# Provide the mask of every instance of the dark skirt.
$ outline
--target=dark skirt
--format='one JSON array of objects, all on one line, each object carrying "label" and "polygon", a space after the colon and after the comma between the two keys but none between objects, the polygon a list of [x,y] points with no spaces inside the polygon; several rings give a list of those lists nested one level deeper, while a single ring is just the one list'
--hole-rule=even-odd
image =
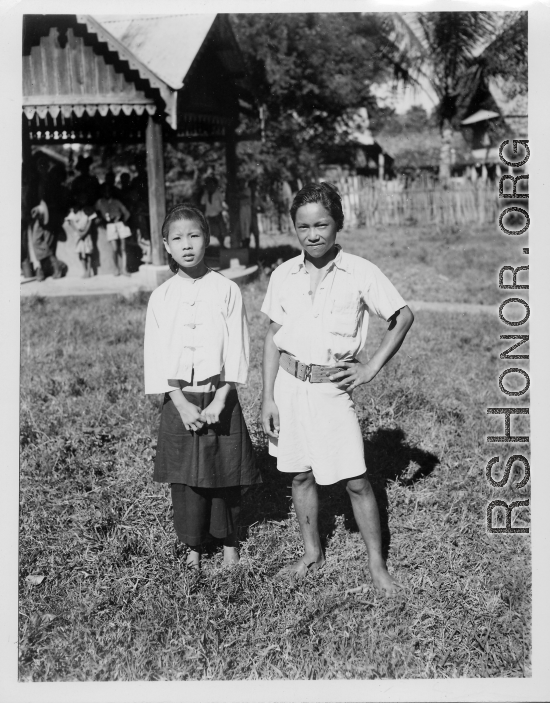
[{"label": "dark skirt", "polygon": [[[246,486],[261,483],[261,477],[256,467],[254,453],[249,435],[242,413],[236,390],[231,390],[228,394],[225,406],[216,425],[204,425],[198,432],[187,430],[169,394],[165,394],[160,423],[153,479],[157,482],[185,484],[189,486],[204,488],[219,488],[235,486]],[[183,393],[186,399],[203,410],[214,398],[214,391],[205,393]]]}]

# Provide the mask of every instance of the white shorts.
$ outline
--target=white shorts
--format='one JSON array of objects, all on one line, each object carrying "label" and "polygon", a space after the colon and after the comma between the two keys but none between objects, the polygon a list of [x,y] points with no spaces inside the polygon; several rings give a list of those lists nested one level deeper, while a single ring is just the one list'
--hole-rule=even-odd
[{"label": "white shorts", "polygon": [[332,383],[318,383],[302,382],[280,368],[275,382],[274,399],[279,411],[280,427],[278,440],[269,439],[269,453],[277,458],[277,469],[282,472],[296,473],[312,470],[317,484],[330,485],[342,480],[359,476],[366,471],[363,440],[353,401],[349,393]]}]

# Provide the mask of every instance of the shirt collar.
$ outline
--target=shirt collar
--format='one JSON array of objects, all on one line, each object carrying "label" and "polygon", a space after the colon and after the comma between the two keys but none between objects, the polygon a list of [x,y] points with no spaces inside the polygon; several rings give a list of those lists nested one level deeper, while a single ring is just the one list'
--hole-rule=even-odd
[{"label": "shirt collar", "polygon": [[[334,244],[337,250],[337,254],[335,258],[331,263],[327,270],[328,271],[335,267],[345,272],[349,272],[343,260],[343,254],[342,247],[338,244]],[[305,270],[305,254],[303,250],[297,258],[295,264],[292,269],[290,273],[297,273],[300,271]]]}]

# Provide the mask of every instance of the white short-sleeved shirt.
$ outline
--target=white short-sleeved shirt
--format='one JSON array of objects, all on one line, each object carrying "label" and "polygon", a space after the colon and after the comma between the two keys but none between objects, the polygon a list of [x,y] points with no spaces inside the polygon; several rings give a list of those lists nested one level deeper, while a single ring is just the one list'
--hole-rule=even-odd
[{"label": "white short-sleeved shirt", "polygon": [[185,390],[211,390],[208,386],[200,386],[200,382],[218,376],[222,382],[246,383],[249,363],[249,336],[245,310],[238,285],[217,272],[209,271],[204,277],[195,280],[176,275],[154,290],[149,300],[145,329],[144,354],[145,394],[153,394],[174,391],[174,379],[193,384]]},{"label": "white short-sleeved shirt", "polygon": [[406,306],[405,302],[393,285],[377,266],[360,257],[346,253],[337,245],[338,253],[327,269],[325,274],[317,289],[314,299],[310,292],[310,280],[302,254],[283,263],[272,273],[264,302],[261,309],[271,320],[282,326],[274,336],[274,343],[280,351],[285,351],[305,364],[335,365],[340,361],[356,360],[366,363],[366,344],[370,312],[387,320],[398,310]]}]

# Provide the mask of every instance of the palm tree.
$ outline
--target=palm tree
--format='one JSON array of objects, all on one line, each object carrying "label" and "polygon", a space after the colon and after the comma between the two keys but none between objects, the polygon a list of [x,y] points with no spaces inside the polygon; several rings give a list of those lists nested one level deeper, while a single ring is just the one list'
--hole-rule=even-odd
[{"label": "palm tree", "polygon": [[427,80],[439,100],[437,108],[442,138],[440,157],[440,180],[445,183],[450,177],[452,140],[468,91],[489,77],[499,75],[506,77],[522,73],[517,64],[524,66],[526,75],[527,55],[527,13],[515,12],[425,12],[421,13],[386,13],[385,18],[385,28],[391,41],[396,77],[406,83],[420,84]]}]

